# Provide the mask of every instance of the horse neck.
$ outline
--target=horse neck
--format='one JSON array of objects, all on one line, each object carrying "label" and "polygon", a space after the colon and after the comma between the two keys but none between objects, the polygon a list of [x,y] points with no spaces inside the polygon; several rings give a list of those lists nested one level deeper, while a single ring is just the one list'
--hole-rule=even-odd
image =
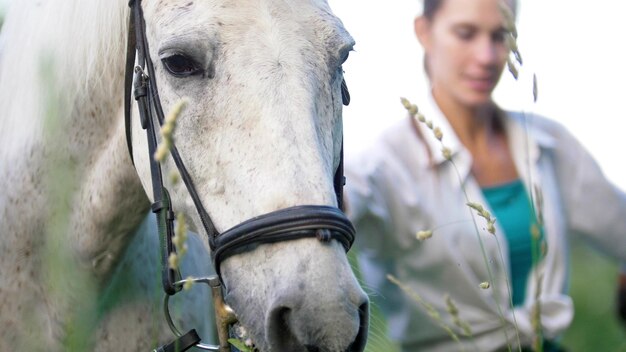
[{"label": "horse neck", "polygon": [[0,101],[6,109],[1,125],[0,139],[4,147],[0,156],[0,187],[7,191],[0,195],[0,214],[4,228],[1,240],[16,244],[13,248],[0,247],[0,264],[9,269],[12,263],[25,261],[20,257],[25,250],[31,253],[53,243],[66,247],[82,266],[100,278],[106,278],[119,257],[133,230],[147,211],[148,203],[129,158],[125,140],[122,110],[124,71],[125,10],[119,9],[125,2],[107,0],[97,1],[61,1],[51,0],[37,6],[24,2],[21,7],[16,5],[7,16],[3,57],[0,62],[0,76],[5,83],[0,90]]}]

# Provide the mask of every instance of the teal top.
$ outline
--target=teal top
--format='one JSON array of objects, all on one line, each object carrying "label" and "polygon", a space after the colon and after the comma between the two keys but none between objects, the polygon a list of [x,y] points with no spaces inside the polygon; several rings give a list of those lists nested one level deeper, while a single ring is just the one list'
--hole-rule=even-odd
[{"label": "teal top", "polygon": [[524,304],[527,279],[533,264],[533,241],[531,233],[531,225],[537,221],[531,208],[531,204],[524,185],[520,179],[511,182],[492,187],[481,188],[483,193],[500,227],[503,231],[508,243],[508,255],[510,266],[512,297],[513,305],[518,306]]}]

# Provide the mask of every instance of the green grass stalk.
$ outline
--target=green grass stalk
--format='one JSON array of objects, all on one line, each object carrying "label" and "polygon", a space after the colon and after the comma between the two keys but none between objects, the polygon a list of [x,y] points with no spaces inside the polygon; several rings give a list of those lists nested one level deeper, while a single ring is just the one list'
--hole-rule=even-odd
[{"label": "green grass stalk", "polygon": [[466,351],[458,336],[449,325],[446,324],[439,313],[432,305],[425,301],[422,297],[409,287],[403,283],[394,276],[388,273],[387,278],[388,280],[399,287],[408,296],[417,303],[424,308],[427,313],[453,340],[459,344],[461,351]]},{"label": "green grass stalk", "polygon": [[[471,209],[479,210],[479,214],[487,219],[490,226],[490,232],[495,233],[495,229],[493,226],[494,220],[492,221],[490,216],[481,205],[480,210],[476,207],[471,206],[477,203],[471,202],[464,185],[463,179],[452,157],[450,149],[443,144],[443,135],[438,127],[433,125],[431,121],[425,119],[423,115],[419,113],[416,105],[410,103],[406,98],[402,98],[401,101],[403,105],[414,119],[419,123],[425,124],[429,129],[433,131],[434,137],[438,140],[442,147],[442,153],[445,159],[450,162],[454,170],[462,190],[472,221],[488,275],[489,285],[498,286],[490,266],[488,258],[475,216]],[[498,295],[494,293],[494,298],[502,326],[505,337],[507,341],[507,349],[511,352],[511,348],[508,334],[506,330],[506,321]],[[512,309],[517,342],[519,350],[521,352],[521,345],[517,323],[514,312]],[[507,278],[507,286],[509,298],[509,302],[512,302],[512,296],[509,283]],[[500,253],[500,257],[503,261],[501,248],[498,242],[498,246]]]}]

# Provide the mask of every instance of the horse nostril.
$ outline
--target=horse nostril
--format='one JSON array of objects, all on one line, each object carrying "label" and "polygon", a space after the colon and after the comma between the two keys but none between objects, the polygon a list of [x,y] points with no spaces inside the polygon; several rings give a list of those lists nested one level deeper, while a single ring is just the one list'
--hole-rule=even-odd
[{"label": "horse nostril", "polygon": [[298,343],[297,339],[293,334],[290,324],[290,318],[292,311],[289,307],[277,307],[271,311],[268,322],[267,331],[271,333],[267,337],[271,345],[275,347],[273,350],[282,351],[289,351],[302,349],[302,345],[298,348]]},{"label": "horse nostril", "polygon": [[[317,352],[329,351],[356,352],[363,352],[367,341],[369,318],[369,302],[367,296],[361,291],[350,295],[350,301],[342,305],[335,305],[338,300],[326,299],[327,304],[322,306],[304,304],[299,300],[303,297],[289,297],[278,300],[279,304],[271,305],[266,318],[265,336],[270,350],[284,352],[290,351]],[[327,319],[318,318],[325,315],[329,315]]]},{"label": "horse nostril", "polygon": [[289,317],[291,313],[291,309],[287,307],[279,307],[273,312],[272,317],[272,322],[279,331],[285,331],[289,330]]},{"label": "horse nostril", "polygon": [[360,352],[364,351],[367,340],[368,335],[369,323],[369,301],[366,299],[359,307],[359,330],[357,335],[355,339],[347,350],[346,352]]}]

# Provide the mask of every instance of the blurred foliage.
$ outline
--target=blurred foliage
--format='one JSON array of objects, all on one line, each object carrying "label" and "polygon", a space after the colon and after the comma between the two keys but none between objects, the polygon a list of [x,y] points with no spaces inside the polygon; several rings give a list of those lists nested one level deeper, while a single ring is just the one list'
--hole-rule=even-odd
[{"label": "blurred foliage", "polygon": [[[61,92],[56,88],[57,74],[52,58],[43,56],[39,72],[44,110],[44,143],[48,146],[45,166],[46,174],[45,183],[47,192],[46,199],[52,204],[47,215],[45,234],[45,244],[42,256],[42,266],[45,283],[47,300],[53,302],[63,334],[61,341],[65,351],[93,351],[93,333],[98,319],[96,283],[88,270],[80,266],[72,250],[72,243],[68,241],[68,237],[76,188],[76,181],[79,177],[75,166],[63,144],[56,142],[65,139],[66,123],[62,117],[68,115],[68,106],[62,103]],[[30,337],[21,342],[19,350],[44,351],[47,343],[46,334],[42,331],[33,331]],[[34,311],[32,316],[24,319],[38,319]]]},{"label": "blurred foliage", "polygon": [[617,319],[616,296],[618,268],[616,263],[596,250],[586,245],[580,240],[573,241],[571,256],[571,270],[572,276],[570,292],[574,301],[575,309],[574,321],[564,336],[562,343],[570,352],[593,351],[622,352],[626,351],[626,325],[621,324]]}]

